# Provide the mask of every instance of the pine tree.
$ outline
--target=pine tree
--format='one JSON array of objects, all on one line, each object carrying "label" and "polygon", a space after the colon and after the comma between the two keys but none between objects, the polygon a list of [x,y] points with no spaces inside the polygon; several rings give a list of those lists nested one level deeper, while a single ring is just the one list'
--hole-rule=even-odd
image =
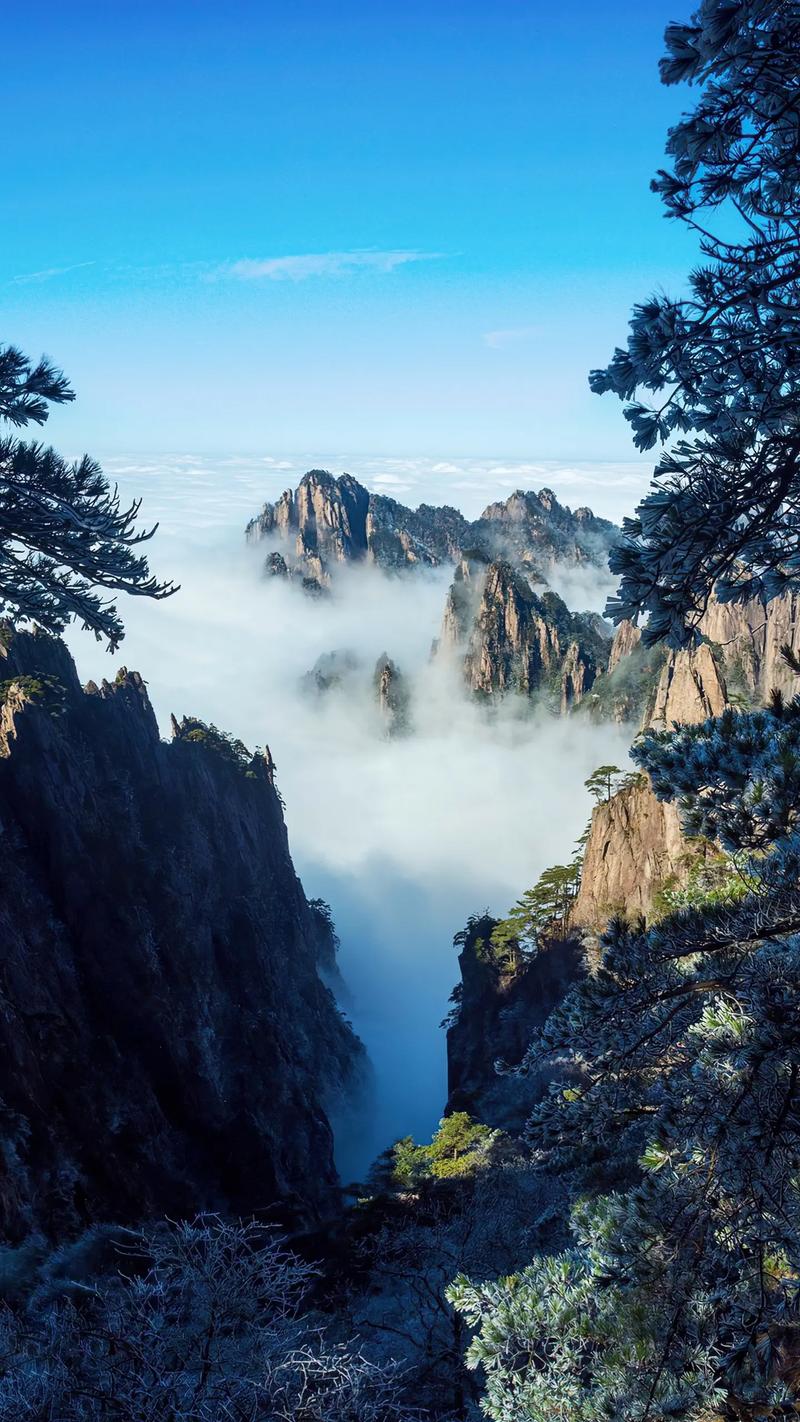
[{"label": "pine tree", "polygon": [[[608,368],[591,373],[595,392],[613,391],[623,402],[639,449],[667,444],[648,496],[624,526],[624,539],[611,555],[611,569],[621,575],[620,589],[607,610],[617,621],[649,615],[642,634],[646,644],[666,638],[676,646],[696,639],[696,627],[713,589],[721,601],[774,596],[800,580],[797,550],[800,527],[800,168],[800,8],[790,0],[703,0],[690,24],[670,24],[660,73],[665,84],[688,82],[701,91],[694,108],[669,131],[667,150],[671,165],[652,182],[669,217],[687,226],[698,238],[702,260],[691,274],[685,296],[654,295],[634,308],[626,349],[617,349]],[[639,397],[647,391],[656,398],[649,406]]]},{"label": "pine tree", "polygon": [[[571,991],[530,1046],[522,1070],[549,1071],[554,1084],[528,1124],[535,1160],[547,1173],[562,1169],[572,1189],[573,1248],[537,1258],[521,1274],[493,1283],[457,1279],[449,1295],[475,1332],[468,1359],[486,1370],[485,1412],[497,1422],[605,1422],[609,1419],[744,1422],[798,1415],[800,1398],[800,704],[775,693],[764,711],[726,713],[701,725],[645,734],[632,756],[661,799],[678,802],[685,829],[720,844],[742,876],[741,894],[702,894],[649,929],[612,921],[602,940],[599,964]],[[645,640],[687,641],[713,587],[722,599],[775,595],[800,577],[800,428],[797,417],[800,371],[800,10],[786,0],[704,0],[691,25],[669,26],[662,76],[702,86],[697,107],[669,135],[673,168],[655,181],[669,212],[699,232],[707,264],[693,275],[689,300],[656,299],[635,311],[629,345],[593,383],[625,398],[639,447],[686,433],[661,461],[655,485],[612,560],[622,580],[615,616],[649,615]],[[732,207],[745,235],[713,236],[704,213]],[[635,397],[639,388],[665,393],[661,407],[649,412]]]},{"label": "pine tree", "polygon": [[[50,632],[61,633],[74,618],[115,650],[125,633],[115,605],[103,595],[112,590],[161,600],[177,590],[172,583],[158,581],[150,572],[146,558],[137,549],[157,531],[137,529],[140,500],[123,509],[116,489],[110,487],[98,464],[86,456],[71,465],[52,449],[8,435],[0,437],[0,616],[12,624],[32,622]],[[15,427],[46,422],[50,404],[69,402],[75,397],[65,377],[43,358],[35,367],[17,348],[0,346],[0,421]]]},{"label": "pine tree", "polygon": [[584,783],[585,787],[598,803],[610,800],[616,780],[622,773],[619,767],[610,764],[598,767]]},{"label": "pine tree", "polygon": [[[600,967],[570,993],[531,1045],[522,1069],[536,1073],[571,1061],[575,1078],[565,1087],[562,1073],[532,1116],[528,1133],[542,1169],[566,1171],[574,1183],[573,1248],[563,1255],[537,1258],[520,1276],[488,1285],[457,1279],[449,1296],[477,1332],[468,1358],[486,1369],[488,1416],[542,1421],[557,1415],[585,1422],[613,1417],[769,1417],[800,1408],[800,895],[800,838],[794,816],[762,814],[760,766],[746,767],[747,715],[731,730],[714,721],[679,732],[671,753],[678,767],[705,753],[706,774],[687,767],[669,793],[680,794],[688,815],[707,816],[706,792],[720,786],[716,823],[734,825],[724,835],[729,846],[758,845],[747,866],[751,888],[738,902],[702,904],[670,915],[648,932],[614,921],[603,938]],[[664,738],[649,736],[636,755],[667,797]],[[585,1194],[597,1174],[633,1182],[611,1194]],[[786,721],[774,716],[774,745],[783,746]],[[800,701],[788,717],[793,729],[800,725]],[[790,779],[798,769],[784,757]]]}]

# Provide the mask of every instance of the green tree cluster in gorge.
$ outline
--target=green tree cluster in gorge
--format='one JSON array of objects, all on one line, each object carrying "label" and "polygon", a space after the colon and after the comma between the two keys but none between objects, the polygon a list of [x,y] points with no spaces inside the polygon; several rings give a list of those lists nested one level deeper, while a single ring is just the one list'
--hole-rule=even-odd
[{"label": "green tree cluster in gorge", "polygon": [[[800,741],[800,701],[774,695],[765,710],[730,711],[701,725],[643,735],[632,754],[660,798],[678,802],[688,831],[710,837],[742,868],[743,890],[734,896],[708,896],[670,913],[649,930],[612,921],[603,938],[599,965],[570,993],[529,1047],[526,1069],[571,1062],[568,1086],[561,1072],[529,1123],[534,1158],[545,1172],[563,1171],[572,1199],[570,1248],[536,1257],[520,1274],[494,1282],[458,1278],[449,1295],[475,1332],[468,1359],[485,1374],[484,1412],[498,1422],[541,1422],[545,1419],[722,1419],[731,1422],[796,1415],[800,1409]],[[668,215],[697,233],[702,258],[680,299],[657,296],[635,307],[627,346],[591,382],[623,399],[640,449],[664,443],[653,486],[611,558],[622,582],[612,610],[617,618],[646,616],[645,640],[690,644],[712,588],[724,601],[759,594],[768,600],[798,583],[800,544],[800,7],[785,0],[706,0],[688,24],[669,25],[661,71],[665,83],[688,82],[696,92],[694,107],[668,134],[669,167],[654,180]]]}]

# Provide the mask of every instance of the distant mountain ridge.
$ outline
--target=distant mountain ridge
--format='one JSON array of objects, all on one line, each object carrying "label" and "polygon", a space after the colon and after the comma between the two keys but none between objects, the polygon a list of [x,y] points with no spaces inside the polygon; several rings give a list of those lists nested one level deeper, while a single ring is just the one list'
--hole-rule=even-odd
[{"label": "distant mountain ridge", "polygon": [[267,558],[267,569],[272,575],[301,578],[309,591],[318,591],[330,585],[332,569],[338,564],[368,562],[388,570],[455,563],[466,553],[478,551],[489,559],[503,558],[519,565],[533,581],[546,581],[546,572],[554,563],[604,565],[618,531],[610,521],[595,516],[589,508],[570,509],[560,503],[552,490],[516,491],[506,500],[490,504],[477,521],[469,522],[455,507],[422,504],[414,510],[385,495],[370,492],[348,473],[337,477],[325,470],[311,470],[304,475],[295,491],[286,490],[276,502],[265,504],[260,514],[250,521],[246,530],[249,541],[272,540],[275,544]]}]

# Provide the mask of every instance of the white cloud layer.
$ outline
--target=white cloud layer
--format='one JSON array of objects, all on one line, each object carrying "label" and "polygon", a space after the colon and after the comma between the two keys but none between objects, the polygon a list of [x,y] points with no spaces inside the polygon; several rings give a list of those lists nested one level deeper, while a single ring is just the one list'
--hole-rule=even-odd
[{"label": "white cloud layer", "polygon": [[402,501],[414,506],[421,502],[456,505],[470,520],[478,517],[490,502],[507,497],[514,489],[552,488],[561,501],[573,507],[589,504],[595,513],[619,522],[632,512],[648,486],[653,461],[647,458],[618,461],[503,460],[471,457],[455,460],[420,456],[396,457],[330,449],[294,452],[288,457],[274,453],[223,455],[183,453],[144,457],[134,454],[101,459],[109,475],[128,484],[135,475],[132,489],[145,495],[145,508],[150,518],[161,518],[195,497],[197,507],[222,520],[232,515],[246,520],[266,500],[273,500],[290,484],[295,485],[306,470],[319,467],[337,474],[347,471],[373,490],[402,494]]},{"label": "white cloud layer", "polygon": [[[369,1049],[377,1072],[377,1109],[358,1139],[340,1143],[342,1169],[351,1176],[398,1135],[430,1136],[446,1097],[444,1034],[438,1029],[458,974],[452,937],[474,910],[504,911],[548,864],[568,857],[591,809],[582,781],[600,763],[624,764],[627,736],[619,727],[596,727],[548,716],[526,719],[508,713],[490,717],[459,694],[450,668],[429,662],[430,645],[439,630],[449,571],[390,578],[368,568],[344,576],[331,600],[308,600],[294,587],[260,577],[264,549],[245,545],[241,530],[248,515],[287,481],[270,460],[254,459],[237,471],[179,454],[169,464],[132,459],[114,469],[125,497],[144,492],[147,518],[161,517],[162,528],[151,547],[155,569],[181,582],[181,593],[161,604],[135,598],[121,604],[129,635],[114,660],[79,630],[69,636],[83,678],[111,677],[121,659],[144,674],[164,732],[171,712],[197,714],[253,744],[269,743],[276,761],[295,862],[308,894],[329,899],[342,940],[341,965],[354,999],[346,1007]],[[377,657],[386,650],[417,684],[414,737],[384,740],[370,698],[336,696],[317,706],[300,692],[299,680],[322,652],[349,647],[362,659],[364,686]],[[431,492],[412,461],[423,496]],[[571,589],[583,601],[591,589]],[[406,461],[386,461],[397,471]]]}]

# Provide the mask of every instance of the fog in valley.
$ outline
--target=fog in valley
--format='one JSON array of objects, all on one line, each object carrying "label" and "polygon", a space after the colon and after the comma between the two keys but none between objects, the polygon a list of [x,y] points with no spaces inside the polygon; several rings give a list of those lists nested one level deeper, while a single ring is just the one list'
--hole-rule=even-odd
[{"label": "fog in valley", "polygon": [[[625,763],[629,730],[545,713],[524,716],[510,704],[491,714],[465,699],[454,668],[430,653],[439,629],[452,569],[388,576],[372,568],[343,569],[331,597],[310,600],[297,586],[261,576],[265,545],[247,546],[243,526],[265,500],[299,478],[305,466],[286,471],[280,461],[208,466],[186,460],[181,466],[116,461],[108,466],[125,496],[144,495],[143,518],[162,520],[150,557],[155,570],[180,582],[181,592],[166,602],[126,599],[120,607],[128,629],[125,644],[113,658],[77,628],[68,636],[82,679],[112,677],[120,663],[143,673],[164,735],[172,712],[200,716],[254,746],[269,743],[286,809],[292,855],[308,896],[329,901],[341,942],[340,963],[350,996],[343,1006],[366,1044],[375,1069],[374,1101],[366,1119],[339,1123],[339,1166],[346,1179],[361,1175],[378,1152],[400,1135],[428,1138],[446,1101],[444,1033],[438,1028],[459,973],[452,938],[472,911],[504,912],[547,865],[569,858],[591,810],[583,780],[601,762]],[[422,498],[459,504],[469,516],[518,485],[540,487],[549,471],[528,466],[482,483],[477,471],[447,478],[418,475],[354,473],[378,489],[415,505]],[[633,503],[643,475],[635,465],[611,467],[604,498],[602,470],[566,473],[558,496],[574,504],[593,501],[596,512],[619,518]],[[370,684],[376,659],[386,651],[412,684],[411,734],[387,739]],[[574,610],[603,607],[609,579],[559,568],[551,582]],[[338,649],[353,652],[359,661],[347,684],[319,696],[302,683],[319,656]]]}]

